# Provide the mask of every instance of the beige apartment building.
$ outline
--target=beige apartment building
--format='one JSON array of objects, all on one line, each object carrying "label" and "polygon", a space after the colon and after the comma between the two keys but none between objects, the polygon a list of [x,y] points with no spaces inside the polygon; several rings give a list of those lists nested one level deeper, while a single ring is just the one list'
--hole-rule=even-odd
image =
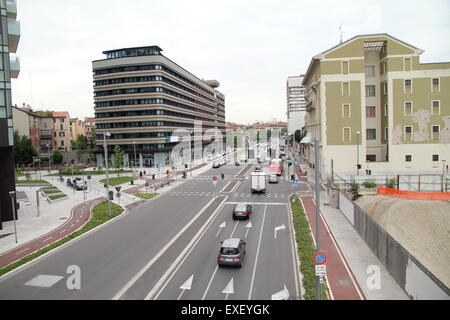
[{"label": "beige apartment building", "polygon": [[329,173],[332,159],[335,171],[347,174],[361,174],[368,169],[375,173],[442,172],[450,160],[450,62],[428,63],[420,63],[420,55],[425,51],[387,34],[357,35],[356,36],[313,57],[302,84],[306,86],[306,106],[305,127],[308,135],[301,141],[305,145],[304,155],[311,167],[315,159],[313,142],[316,137],[320,140],[320,158],[322,165],[322,174]]},{"label": "beige apartment building", "polygon": [[55,148],[62,150],[67,151],[72,149],[71,144],[71,137],[72,139],[71,130],[71,124],[70,117],[68,112],[54,112],[52,113],[54,124],[53,123],[55,143]]},{"label": "beige apartment building", "polygon": [[86,117],[84,118],[85,134],[88,140],[94,138],[95,141],[95,137],[93,137],[92,136],[93,131],[95,132],[94,127],[95,129],[95,118],[93,117]]},{"label": "beige apartment building", "polygon": [[83,120],[76,118],[72,118],[71,120],[70,118],[71,128],[71,137],[72,141],[75,141],[77,139],[78,135],[81,135],[86,136],[85,124],[83,121]]}]

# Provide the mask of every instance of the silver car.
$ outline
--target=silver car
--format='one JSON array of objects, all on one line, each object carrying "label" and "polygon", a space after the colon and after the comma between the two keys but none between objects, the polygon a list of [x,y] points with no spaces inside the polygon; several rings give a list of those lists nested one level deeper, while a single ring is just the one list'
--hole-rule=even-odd
[{"label": "silver car", "polygon": [[271,183],[278,183],[278,176],[275,174],[270,174],[269,177],[268,182]]},{"label": "silver car", "polygon": [[235,266],[240,268],[242,265],[243,258],[244,260],[246,243],[242,240],[238,238],[231,238],[225,240],[221,242],[221,247],[218,256],[218,267],[225,266]]}]

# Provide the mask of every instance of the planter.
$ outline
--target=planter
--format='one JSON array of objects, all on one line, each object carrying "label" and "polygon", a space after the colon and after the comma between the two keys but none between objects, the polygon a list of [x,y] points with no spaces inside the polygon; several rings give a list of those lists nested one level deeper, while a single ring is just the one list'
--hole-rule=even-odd
[{"label": "planter", "polygon": [[52,204],[53,203],[58,202],[69,198],[68,197],[66,194],[65,196],[60,198],[56,199],[53,200],[48,197],[47,196],[47,201]]},{"label": "planter", "polygon": [[370,188],[360,187],[359,194],[360,195],[377,195],[378,193],[378,187]]}]

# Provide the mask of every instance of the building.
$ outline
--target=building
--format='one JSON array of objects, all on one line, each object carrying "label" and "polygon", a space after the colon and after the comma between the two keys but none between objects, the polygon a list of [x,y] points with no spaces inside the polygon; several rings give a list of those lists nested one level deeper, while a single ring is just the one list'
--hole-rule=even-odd
[{"label": "building", "polygon": [[305,109],[306,105],[305,98],[305,89],[302,83],[304,75],[294,76],[288,77],[286,82],[287,104],[287,119],[288,135],[294,135],[296,130],[302,130],[304,126],[305,122],[304,118],[306,113]]},{"label": "building", "polygon": [[71,142],[72,135],[71,134],[71,124],[70,117],[68,112],[52,112],[52,115],[54,123],[53,125],[55,142],[54,148],[59,149],[63,151],[67,151],[72,149]]},{"label": "building", "polygon": [[305,157],[312,167],[315,158],[313,144],[315,138],[320,139],[320,159],[325,172],[329,173],[332,159],[335,171],[350,174],[361,174],[368,169],[373,173],[442,172],[445,161],[450,162],[450,63],[420,63],[420,56],[424,51],[387,34],[357,35],[356,36],[313,57],[302,84],[306,86],[306,126],[307,135],[302,141],[306,146]]},{"label": "building", "polygon": [[85,134],[88,140],[92,139],[92,138],[96,139],[94,138],[96,137],[92,137],[93,130],[95,132],[94,128],[95,126],[95,118],[93,117],[85,117],[84,120],[85,130]]},{"label": "building", "polygon": [[12,106],[13,121],[13,125],[14,131],[18,131],[19,135],[21,136],[25,136],[29,138],[30,138],[30,118],[29,114],[25,109],[19,108],[16,106]]},{"label": "building", "polygon": [[11,198],[9,192],[15,191],[14,163],[13,140],[13,118],[11,90],[11,78],[18,77],[20,69],[19,59],[10,57],[10,53],[16,53],[20,36],[20,23],[16,20],[17,16],[17,5],[15,0],[10,0],[6,1],[2,0],[0,3],[0,39],[2,39],[0,66],[0,82],[1,86],[0,93],[0,152],[1,158],[0,175],[2,179],[0,186],[0,230],[2,227],[2,221],[9,221],[14,219],[13,207]]},{"label": "building", "polygon": [[[115,145],[119,145],[124,152],[124,165],[129,165],[134,158],[134,150],[136,150],[136,159],[139,166],[164,166],[170,164],[170,152],[178,142],[169,138],[175,129],[186,129],[193,137],[195,121],[201,121],[203,133],[207,130],[218,129],[225,138],[225,104],[224,95],[215,89],[220,85],[216,80],[203,81],[161,54],[162,49],[157,46],[149,46],[105,51],[106,59],[93,61],[96,144],[97,144],[97,166],[104,165],[103,142],[105,131],[112,135],[107,138],[108,152],[112,154]],[[202,141],[203,146],[211,142]]]},{"label": "building", "polygon": [[80,135],[86,136],[85,124],[84,124],[83,120],[81,120],[77,118],[72,118],[70,119],[71,129],[71,137],[72,141],[76,141],[76,140],[79,134]]}]

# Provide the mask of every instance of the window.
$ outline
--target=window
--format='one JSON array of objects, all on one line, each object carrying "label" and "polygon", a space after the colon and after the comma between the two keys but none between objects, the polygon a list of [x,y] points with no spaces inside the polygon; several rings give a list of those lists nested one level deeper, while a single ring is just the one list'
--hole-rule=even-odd
[{"label": "window", "polygon": [[351,109],[350,104],[343,104],[342,107],[342,117],[345,118],[350,118],[351,116]]},{"label": "window", "polygon": [[64,130],[64,128],[63,124],[60,124],[60,130]]},{"label": "window", "polygon": [[384,61],[383,64],[383,73],[386,74],[387,72],[387,61]]},{"label": "window", "polygon": [[440,101],[438,100],[433,100],[432,103],[432,109],[431,114],[434,115],[439,115],[440,113]]},{"label": "window", "polygon": [[404,61],[404,70],[407,71],[411,71],[411,58],[405,58]]},{"label": "window", "polygon": [[343,130],[343,141],[346,142],[350,142],[351,140],[351,128],[347,127],[344,127]]},{"label": "window", "polygon": [[387,95],[388,88],[387,84],[388,86],[387,82],[384,82],[384,95]]},{"label": "window", "polygon": [[64,146],[64,140],[61,140],[61,146]]},{"label": "window", "polygon": [[374,77],[375,75],[375,66],[365,66],[365,76],[368,77]]},{"label": "window", "polygon": [[342,95],[344,96],[348,96],[350,95],[350,91],[349,82],[343,82],[342,85]]},{"label": "window", "polygon": [[388,128],[386,127],[384,127],[384,140],[388,140]]},{"label": "window", "polygon": [[374,106],[366,106],[366,116],[367,118],[371,118],[376,117],[376,107]]},{"label": "window", "polygon": [[385,104],[384,107],[384,116],[387,117],[388,115],[388,104]]},{"label": "window", "polygon": [[439,161],[439,155],[435,154],[433,155],[432,156],[432,161],[435,162]]},{"label": "window", "polygon": [[369,162],[376,162],[376,155],[371,155],[367,154],[366,157],[366,161]]},{"label": "window", "polygon": [[342,73],[344,74],[348,74],[349,72],[349,62],[347,61],[342,61]]},{"label": "window", "polygon": [[405,101],[404,104],[404,115],[407,116],[411,116],[412,114],[412,102],[408,101]]},{"label": "window", "polygon": [[440,126],[438,125],[433,125],[432,128],[432,139],[434,140],[438,140],[439,138]]},{"label": "window", "polygon": [[432,78],[432,91],[439,91],[440,89],[440,83],[439,78]]},{"label": "window", "polygon": [[410,155],[405,155],[405,161],[407,162],[411,162],[412,160],[412,156]]},{"label": "window", "polygon": [[412,91],[412,80],[410,79],[405,79],[404,82],[404,92],[407,93],[411,93]]},{"label": "window", "polygon": [[375,85],[366,85],[366,97],[370,97],[375,96]]},{"label": "window", "polygon": [[405,140],[407,141],[411,141],[412,139],[412,127],[410,126],[405,126],[404,128]]},{"label": "window", "polygon": [[375,140],[376,138],[376,129],[366,129],[367,140]]}]

